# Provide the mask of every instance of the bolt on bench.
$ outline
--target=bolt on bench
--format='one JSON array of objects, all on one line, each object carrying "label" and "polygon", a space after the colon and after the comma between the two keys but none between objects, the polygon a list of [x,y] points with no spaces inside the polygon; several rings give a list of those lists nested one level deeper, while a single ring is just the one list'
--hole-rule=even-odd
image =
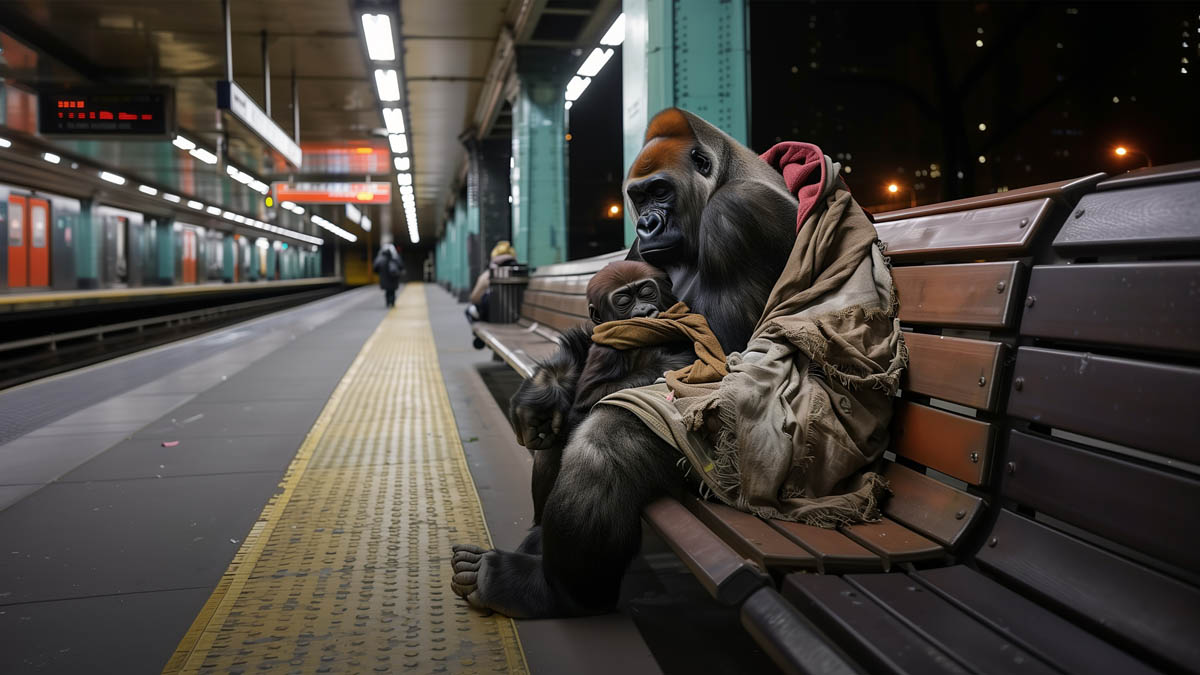
[{"label": "bolt on bench", "polygon": [[[1102,182],[1104,174],[878,215],[875,223],[891,259],[911,361],[896,409],[892,446],[883,470],[894,488],[881,522],[830,530],[759,518],[701,499],[661,500],[646,508],[645,519],[665,538],[716,599],[741,608],[743,625],[788,672],[1142,672],[1200,669],[1200,647],[1188,636],[1200,630],[1200,418],[1195,413],[1200,393],[1200,163],[1155,169]],[[550,351],[558,331],[587,320],[585,289],[589,276],[622,253],[541,268],[531,277],[517,325],[475,324],[477,335],[526,378]]]}]

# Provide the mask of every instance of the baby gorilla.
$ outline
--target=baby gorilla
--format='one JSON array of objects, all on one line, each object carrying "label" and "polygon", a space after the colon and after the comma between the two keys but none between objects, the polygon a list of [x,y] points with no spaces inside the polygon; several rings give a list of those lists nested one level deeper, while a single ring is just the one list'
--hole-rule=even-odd
[{"label": "baby gorilla", "polygon": [[[666,372],[692,364],[697,358],[691,342],[684,340],[628,349],[618,349],[591,342],[592,327],[573,327],[559,339],[565,351],[574,355],[570,359],[554,358],[540,365],[537,377],[524,383],[510,401],[510,420],[521,444],[536,451],[532,480],[535,526],[541,522],[543,509],[560,469],[562,450],[573,428],[588,415],[592,407],[604,397],[619,390],[652,384]],[[634,318],[654,318],[677,303],[667,274],[643,261],[619,261],[611,263],[594,275],[588,285],[589,316],[594,324]],[[549,428],[535,438],[522,438],[519,430],[525,426],[518,417],[522,409],[537,408],[549,402],[555,411]],[[530,397],[537,391],[554,399],[535,403]],[[568,394],[573,388],[575,392],[573,401]]]}]

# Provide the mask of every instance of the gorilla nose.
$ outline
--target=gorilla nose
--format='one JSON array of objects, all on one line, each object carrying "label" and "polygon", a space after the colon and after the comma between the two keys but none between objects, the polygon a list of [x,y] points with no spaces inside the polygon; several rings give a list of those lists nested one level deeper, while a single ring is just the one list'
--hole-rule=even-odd
[{"label": "gorilla nose", "polygon": [[653,211],[639,216],[636,225],[636,229],[639,236],[649,238],[654,236],[661,231],[666,221],[658,211]]},{"label": "gorilla nose", "polygon": [[659,314],[658,309],[655,305],[649,304],[638,304],[633,310],[630,315],[633,318],[643,317],[648,318],[655,318]]}]

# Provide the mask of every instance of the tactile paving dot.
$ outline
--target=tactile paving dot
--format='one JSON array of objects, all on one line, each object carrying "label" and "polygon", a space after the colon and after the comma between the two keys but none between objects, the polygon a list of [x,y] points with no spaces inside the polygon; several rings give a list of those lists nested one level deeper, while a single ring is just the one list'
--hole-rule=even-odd
[{"label": "tactile paving dot", "polygon": [[268,506],[164,672],[525,673],[527,669],[512,621],[498,615],[482,616],[449,590],[451,543],[489,541],[480,504],[469,475],[438,364],[422,287],[412,284],[401,296],[345,375],[284,478],[283,490]]}]

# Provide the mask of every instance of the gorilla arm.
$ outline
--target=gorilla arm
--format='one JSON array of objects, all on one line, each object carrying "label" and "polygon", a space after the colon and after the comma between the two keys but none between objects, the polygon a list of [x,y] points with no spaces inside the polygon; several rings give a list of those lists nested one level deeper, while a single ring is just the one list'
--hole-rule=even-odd
[{"label": "gorilla arm", "polygon": [[520,444],[532,450],[543,450],[564,443],[570,430],[569,426],[564,430],[576,394],[577,384],[592,345],[590,328],[575,327],[569,329],[560,336],[558,349],[548,360],[539,363],[532,377],[524,381],[510,401],[509,420]]},{"label": "gorilla arm", "polygon": [[600,345],[593,345],[589,351],[587,361],[578,381],[578,394],[571,411],[570,424],[572,428],[578,425],[596,403],[606,396],[620,390],[653,384],[667,371],[679,369],[691,364],[696,360],[695,352],[688,344],[680,342],[674,345],[657,347],[645,347],[628,350],[619,350]]}]

